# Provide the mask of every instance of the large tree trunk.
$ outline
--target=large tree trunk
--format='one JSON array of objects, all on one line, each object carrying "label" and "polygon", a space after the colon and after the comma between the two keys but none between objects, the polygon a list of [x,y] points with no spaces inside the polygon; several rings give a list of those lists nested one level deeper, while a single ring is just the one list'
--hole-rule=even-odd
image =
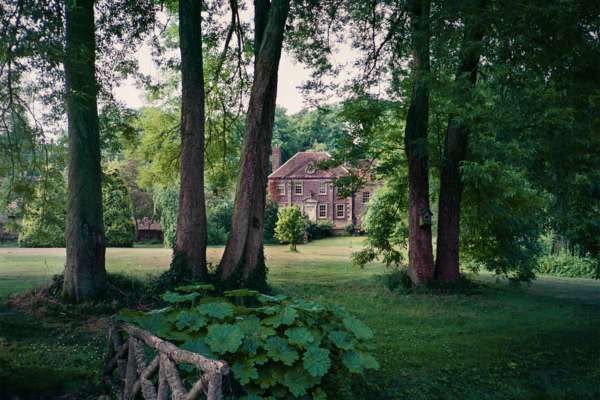
[{"label": "large tree trunk", "polygon": [[221,263],[224,277],[228,277],[234,270],[241,258],[245,259],[244,279],[255,268],[262,245],[269,161],[276,103],[278,68],[281,55],[284,30],[290,7],[289,0],[255,0],[255,75],[246,122],[241,154],[231,228]]},{"label": "large tree trunk", "polygon": [[434,269],[431,226],[420,226],[420,214],[430,206],[429,199],[429,178],[427,144],[429,104],[429,91],[425,75],[430,71],[429,53],[430,31],[429,26],[430,0],[415,0],[411,9],[412,57],[413,57],[411,102],[409,107],[405,131],[405,149],[409,164],[409,261],[408,274],[413,282],[417,285],[432,280],[434,273]]},{"label": "large tree trunk", "polygon": [[203,278],[207,275],[206,260],[207,232],[204,187],[204,128],[205,120],[201,20],[201,0],[179,0],[179,32],[182,63],[182,100],[181,123],[181,177],[176,241],[175,246],[176,250],[186,253],[194,276]]},{"label": "large tree trunk", "polygon": [[66,240],[67,252],[63,290],[71,299],[80,300],[98,295],[106,286],[105,254],[105,241],[103,220],[101,176],[100,132],[97,108],[97,85],[95,73],[95,41],[94,0],[77,0],[74,5],[66,5],[66,41],[67,45],[65,65],[67,95],[66,99],[68,120],[68,194]]},{"label": "large tree trunk", "polygon": [[[460,276],[459,258],[460,214],[461,201],[463,189],[462,175],[459,169],[460,164],[465,158],[468,146],[469,128],[463,123],[455,120],[454,115],[450,115],[445,140],[444,155],[441,174],[441,184],[439,202],[439,213],[435,277],[439,276],[445,282],[456,282]],[[454,92],[453,101],[465,103],[469,89],[476,84],[478,65],[481,52],[481,43],[483,36],[483,30],[478,26],[468,30],[461,51],[461,61],[455,80],[457,87]]]}]

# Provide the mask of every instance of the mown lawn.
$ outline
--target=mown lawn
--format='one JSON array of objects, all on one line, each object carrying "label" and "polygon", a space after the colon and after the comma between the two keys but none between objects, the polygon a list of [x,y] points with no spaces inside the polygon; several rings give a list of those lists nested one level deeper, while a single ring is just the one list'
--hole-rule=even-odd
[{"label": "mown lawn", "polygon": [[[483,285],[475,295],[412,293],[388,289],[385,268],[376,262],[361,270],[349,264],[349,254],[360,248],[361,238],[334,238],[299,246],[299,254],[289,253],[286,246],[269,246],[265,247],[270,283],[276,290],[295,297],[333,302],[349,309],[373,329],[376,343],[375,354],[382,369],[354,379],[356,399],[437,398],[516,398],[563,399],[600,398],[600,282],[587,280],[541,277],[531,286],[510,287],[504,282],[497,283],[490,274],[482,274],[475,279]],[[98,372],[101,368],[110,310],[108,303],[105,310],[96,310],[97,315],[74,315],[58,306],[34,315],[0,317],[0,394],[19,391],[49,395],[63,394],[66,390],[73,398],[88,396],[98,382]],[[46,282],[64,266],[64,249],[23,249],[0,247],[0,311],[7,315],[8,295]],[[157,246],[131,249],[107,249],[107,270],[147,279],[161,272],[169,264],[170,252]],[[224,248],[209,248],[209,260],[216,263]]]}]

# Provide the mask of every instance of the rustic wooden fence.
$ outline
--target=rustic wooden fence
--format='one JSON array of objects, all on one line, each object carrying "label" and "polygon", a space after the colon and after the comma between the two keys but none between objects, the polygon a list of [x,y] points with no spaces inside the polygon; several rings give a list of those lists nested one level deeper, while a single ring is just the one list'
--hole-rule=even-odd
[{"label": "rustic wooden fence", "polygon": [[[222,377],[229,373],[230,368],[225,361],[208,359],[199,354],[183,350],[169,342],[155,336],[149,332],[113,318],[111,322],[110,330],[103,370],[103,381],[120,400],[134,399],[140,392],[145,400],[167,400],[171,388],[172,400],[195,400],[204,392],[208,400],[219,400],[221,396]],[[180,377],[175,363],[183,363],[196,366],[202,373],[201,377],[188,392]],[[152,347],[158,354],[149,364],[145,345]],[[113,376],[116,369],[122,381],[120,382]],[[157,384],[153,384],[153,378],[158,374]],[[129,336],[124,340],[122,332],[126,332]]]}]

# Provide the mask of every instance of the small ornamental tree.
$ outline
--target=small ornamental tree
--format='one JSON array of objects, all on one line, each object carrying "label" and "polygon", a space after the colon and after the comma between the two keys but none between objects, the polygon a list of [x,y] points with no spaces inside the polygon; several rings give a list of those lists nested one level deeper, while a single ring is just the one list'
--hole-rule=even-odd
[{"label": "small ornamental tree", "polygon": [[132,247],[135,240],[136,228],[133,219],[132,203],[129,197],[129,192],[125,181],[117,169],[110,169],[103,174],[102,194],[103,196],[103,212],[106,241],[107,246],[114,247]]},{"label": "small ornamental tree", "polygon": [[299,236],[305,231],[306,215],[302,215],[299,208],[294,206],[295,207],[288,207],[282,210],[278,215],[278,220],[275,229],[275,237],[282,242],[289,243],[290,250],[295,251]]},{"label": "small ornamental tree", "polygon": [[37,197],[31,204],[27,205],[24,214],[24,221],[20,230],[19,241],[20,247],[65,247],[66,240],[65,236],[67,205],[66,201],[67,193],[67,188],[65,180],[60,170],[53,166],[49,166],[42,175],[37,187]]}]

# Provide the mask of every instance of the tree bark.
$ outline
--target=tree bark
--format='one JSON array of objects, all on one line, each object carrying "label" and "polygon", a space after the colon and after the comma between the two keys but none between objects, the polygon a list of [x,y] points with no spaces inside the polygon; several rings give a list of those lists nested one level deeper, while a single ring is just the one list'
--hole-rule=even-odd
[{"label": "tree bark", "polygon": [[431,4],[430,0],[415,0],[411,9],[412,55],[413,59],[412,74],[412,94],[406,122],[405,135],[405,147],[409,165],[409,259],[408,274],[415,285],[419,285],[432,279],[434,274],[434,269],[431,226],[420,226],[419,220],[421,212],[429,207],[429,178],[427,144],[429,104],[429,92],[426,75],[430,69],[429,44],[430,40],[429,17]]},{"label": "tree bark", "polygon": [[98,91],[95,73],[95,37],[94,0],[77,0],[73,6],[69,3],[66,7],[66,58],[64,64],[66,75],[68,130],[68,190],[66,240],[67,253],[63,291],[71,299],[80,300],[96,296],[105,288],[106,282],[105,257],[105,241],[103,219],[101,177],[100,133],[97,105],[97,95]]},{"label": "tree bark", "polygon": [[[460,164],[465,159],[468,145],[469,128],[463,123],[455,120],[455,116],[450,114],[445,140],[444,154],[441,174],[440,178],[441,182],[439,202],[439,213],[435,277],[439,276],[445,282],[456,282],[460,277],[459,255],[460,243],[460,211],[463,188],[462,175],[459,170]],[[464,39],[461,51],[461,61],[455,80],[457,87],[454,92],[453,102],[466,102],[465,96],[476,83],[479,60],[481,53],[481,42],[483,38],[483,30],[479,27],[473,27]]]},{"label": "tree bark", "polygon": [[228,277],[234,270],[241,258],[245,259],[244,279],[255,268],[262,245],[269,163],[275,111],[277,88],[278,68],[281,55],[285,23],[289,14],[290,0],[255,0],[255,75],[246,122],[241,154],[231,228],[221,263],[224,278]]},{"label": "tree bark", "polygon": [[186,253],[194,276],[203,278],[207,275],[206,258],[207,234],[204,187],[204,127],[205,121],[203,61],[202,56],[201,11],[201,0],[179,0],[179,32],[182,63],[182,100],[181,123],[181,175],[178,217],[177,221],[177,234],[175,246],[176,250]]}]

